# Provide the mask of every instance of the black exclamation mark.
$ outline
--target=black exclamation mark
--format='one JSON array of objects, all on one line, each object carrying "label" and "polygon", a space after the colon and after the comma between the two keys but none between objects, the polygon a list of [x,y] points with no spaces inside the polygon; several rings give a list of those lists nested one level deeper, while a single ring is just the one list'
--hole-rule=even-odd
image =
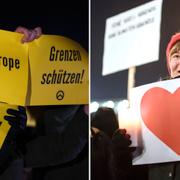
[{"label": "black exclamation mark", "polygon": [[82,82],[84,74],[84,69],[82,70],[81,79],[80,83],[84,82],[83,81]]}]

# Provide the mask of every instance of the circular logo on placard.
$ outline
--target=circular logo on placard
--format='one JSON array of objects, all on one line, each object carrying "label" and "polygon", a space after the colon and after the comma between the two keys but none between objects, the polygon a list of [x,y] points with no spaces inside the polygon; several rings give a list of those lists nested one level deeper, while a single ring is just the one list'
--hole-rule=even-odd
[{"label": "circular logo on placard", "polygon": [[63,100],[64,96],[64,91],[60,90],[56,93],[56,96],[57,100]]}]

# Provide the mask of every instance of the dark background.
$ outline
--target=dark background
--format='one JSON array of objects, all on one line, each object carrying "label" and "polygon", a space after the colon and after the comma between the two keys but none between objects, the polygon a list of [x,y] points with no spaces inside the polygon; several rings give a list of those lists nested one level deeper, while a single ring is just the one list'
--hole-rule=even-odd
[{"label": "dark background", "polygon": [[[102,63],[103,49],[105,26],[105,22],[107,18],[113,16],[130,9],[143,4],[151,1],[143,0],[128,0],[124,1],[110,0],[91,0],[91,101],[100,101],[116,99],[123,99],[127,98],[127,86],[128,70],[121,71],[110,75],[104,76],[101,75],[102,69]],[[161,32],[160,39],[160,46],[159,61],[136,67],[136,71],[135,80],[136,80],[135,87],[157,81],[162,77],[167,76],[166,61],[165,52],[167,44],[170,39],[171,35],[180,30],[180,9],[179,11],[180,2],[177,0],[164,0],[162,8]],[[128,46],[131,48],[131,45]],[[142,48],[143,52],[143,47],[139,47]]]},{"label": "dark background", "polygon": [[78,42],[88,51],[88,21],[89,17],[88,6],[89,3],[88,0],[80,0],[71,2],[67,0],[62,2],[60,0],[58,3],[54,1],[48,2],[48,4],[44,4],[47,2],[41,2],[43,4],[38,4],[40,2],[28,1],[24,1],[22,4],[17,2],[12,5],[13,1],[9,3],[8,9],[5,5],[1,7],[0,18],[0,29],[8,30],[13,31],[19,26],[24,26],[31,29],[37,26],[42,27],[43,34],[49,34],[60,35],[68,37]]}]

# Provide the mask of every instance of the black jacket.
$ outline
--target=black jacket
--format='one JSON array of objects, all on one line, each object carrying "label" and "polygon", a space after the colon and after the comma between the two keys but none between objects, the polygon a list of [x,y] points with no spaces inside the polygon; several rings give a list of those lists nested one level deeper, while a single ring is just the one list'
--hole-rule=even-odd
[{"label": "black jacket", "polygon": [[60,179],[60,178],[69,180],[77,177],[78,180],[81,179],[85,180],[88,179],[88,116],[84,113],[83,106],[55,106],[45,111],[44,118],[41,125],[42,125],[41,131],[38,136],[28,142],[26,146],[27,150],[24,158],[25,160],[25,166],[29,167],[33,167],[33,180],[38,179],[44,180],[51,179]]}]

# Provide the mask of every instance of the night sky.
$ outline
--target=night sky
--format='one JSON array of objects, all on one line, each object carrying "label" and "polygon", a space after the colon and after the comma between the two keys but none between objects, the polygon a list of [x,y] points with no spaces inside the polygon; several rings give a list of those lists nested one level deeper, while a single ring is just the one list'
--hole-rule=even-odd
[{"label": "night sky", "polygon": [[88,0],[80,0],[77,2],[73,2],[66,1],[62,3],[57,4],[53,1],[47,5],[43,3],[39,7],[35,3],[33,7],[33,1],[29,2],[25,2],[24,6],[17,8],[18,6],[13,10],[7,12],[1,13],[0,18],[0,29],[8,30],[13,31],[20,25],[29,28],[33,28],[37,26],[42,27],[43,34],[60,35],[65,36],[79,42],[87,51],[88,49]]}]

